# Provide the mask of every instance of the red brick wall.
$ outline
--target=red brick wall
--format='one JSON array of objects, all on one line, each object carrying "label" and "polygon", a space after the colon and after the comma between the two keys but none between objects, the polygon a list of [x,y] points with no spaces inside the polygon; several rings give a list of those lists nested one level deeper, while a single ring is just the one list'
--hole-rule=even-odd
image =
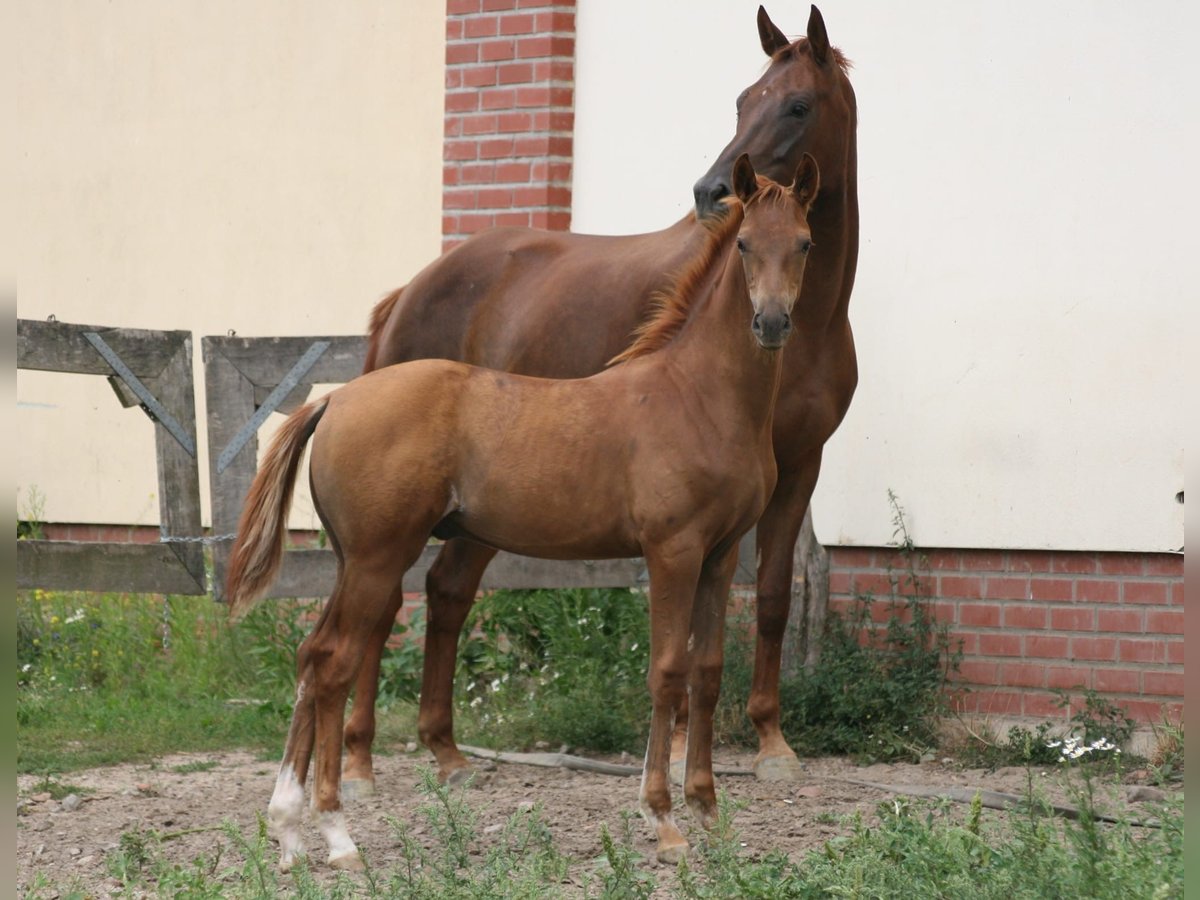
[{"label": "red brick wall", "polygon": [[443,215],[443,249],[448,249],[476,231],[498,224],[565,230],[570,226],[574,111],[575,0],[447,0],[447,19]]},{"label": "red brick wall", "polygon": [[[1177,554],[943,550],[927,550],[928,571],[918,570],[937,615],[964,644],[960,680],[973,689],[963,696],[965,710],[1005,715],[1044,716],[1066,715],[1057,706],[1053,689],[1089,688],[1125,707],[1139,721],[1157,721],[1164,711],[1175,717],[1181,715],[1183,698],[1183,632],[1184,559]],[[890,575],[906,572],[904,561],[891,548],[831,548],[830,605],[843,610],[857,593],[870,592],[877,598],[889,596]]]}]

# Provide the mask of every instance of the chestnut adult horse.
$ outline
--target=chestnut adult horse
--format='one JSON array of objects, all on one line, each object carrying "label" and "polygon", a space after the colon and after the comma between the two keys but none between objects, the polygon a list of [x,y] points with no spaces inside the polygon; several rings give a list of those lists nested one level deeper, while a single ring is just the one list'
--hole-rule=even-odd
[{"label": "chestnut adult horse", "polygon": [[[760,7],[757,23],[761,44],[770,61],[763,75],[739,96],[737,133],[695,188],[696,208],[702,220],[728,192],[732,160],[745,151],[758,171],[780,181],[790,178],[805,151],[821,165],[823,187],[810,216],[816,248],[809,266],[796,333],[784,359],[783,380],[773,436],[780,481],[758,526],[757,649],[748,712],[760,736],[755,771],[762,778],[797,778],[801,767],[780,732],[778,691],[782,642],[791,599],[794,546],[818,476],[823,445],[843,419],[858,380],[854,346],[847,314],[857,259],[856,103],[843,55],[830,45],[821,13],[813,6],[805,37],[791,44]],[[410,284],[385,298],[372,313],[366,370],[425,357],[459,360],[499,370],[555,378],[581,377],[600,371],[646,314],[649,297],[708,240],[704,223],[692,214],[663,231],[647,235],[609,237],[503,229],[480,233],[421,271]],[[449,541],[427,575],[427,658],[454,659],[460,631],[494,549],[462,540]],[[373,787],[371,747],[379,662],[391,625],[382,622],[368,648],[346,734],[345,784],[348,794],[368,793]],[[419,723],[420,739],[430,747],[452,740],[449,684],[431,684],[428,672],[421,693],[445,700]],[[681,734],[673,756],[679,760],[683,750]]]},{"label": "chestnut adult horse", "polygon": [[[744,154],[731,170],[736,201],[704,223],[706,240],[629,347],[605,371],[585,379],[555,380],[508,374],[443,360],[422,360],[377,370],[300,409],[282,427],[251,486],[233,550],[227,585],[233,614],[239,614],[268,587],[280,565],[287,513],[297,468],[311,436],[311,494],[338,561],[336,586],[314,629],[298,649],[296,701],[287,744],[268,814],[287,870],[302,851],[299,829],[310,758],[317,750],[313,807],[334,868],[362,865],[340,809],[340,768],[344,708],[367,647],[403,604],[402,575],[419,556],[430,535],[464,538],[525,555],[559,559],[645,557],[649,571],[652,717],[640,795],[641,810],[657,835],[659,860],[675,863],[689,846],[672,818],[668,768],[675,714],[686,692],[690,694],[684,789],[687,804],[701,825],[712,826],[717,812],[712,767],[712,719],[721,679],[725,610],[740,539],[757,521],[776,485],[771,424],[782,371],[781,348],[807,310],[795,309],[812,239],[806,216],[818,188],[817,164],[805,154],[790,189],[758,177]],[[466,762],[451,740],[431,743],[443,778]],[[444,685],[452,675],[455,657],[429,653],[425,673]],[[421,696],[421,717],[429,716],[435,697]]]}]

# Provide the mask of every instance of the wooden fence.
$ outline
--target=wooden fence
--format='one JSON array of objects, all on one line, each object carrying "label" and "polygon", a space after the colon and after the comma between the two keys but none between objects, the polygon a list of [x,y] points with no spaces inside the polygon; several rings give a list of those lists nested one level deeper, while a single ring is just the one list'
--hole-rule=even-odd
[{"label": "wooden fence", "polygon": [[123,406],[139,406],[154,420],[160,514],[160,542],[152,544],[26,540],[17,542],[17,587],[68,590],[152,592],[199,595],[207,592],[202,534],[191,333],[184,331],[155,331],[24,320],[17,320],[17,366],[24,369],[107,376]]},{"label": "wooden fence", "polygon": [[[256,471],[259,428],[272,412],[288,413],[303,403],[314,384],[344,383],[361,372],[366,342],[361,335],[271,338],[203,337],[202,342],[206,398],[212,534],[202,538],[190,332],[141,331],[23,320],[18,321],[18,367],[109,376],[124,405],[141,405],[156,421],[161,528],[160,544],[18,541],[18,588],[207,593],[202,542],[212,546],[212,594],[221,600],[228,558],[243,500]],[[563,562],[500,553],[487,570],[484,589],[636,586],[646,582],[645,565],[640,559]],[[279,576],[268,597],[325,596],[331,592],[335,575],[334,556],[330,550],[288,550]],[[405,576],[405,589],[420,591],[438,548],[432,544]],[[755,581],[752,535],[742,543],[737,583]]]}]

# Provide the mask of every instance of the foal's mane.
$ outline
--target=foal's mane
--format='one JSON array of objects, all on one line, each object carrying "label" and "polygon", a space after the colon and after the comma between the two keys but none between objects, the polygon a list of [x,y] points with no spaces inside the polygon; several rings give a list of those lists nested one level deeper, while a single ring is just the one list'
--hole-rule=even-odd
[{"label": "foal's mane", "polygon": [[[732,195],[722,200],[716,213],[700,221],[707,233],[704,245],[686,265],[673,275],[667,287],[651,295],[648,316],[634,332],[632,343],[609,362],[610,366],[652,353],[667,345],[684,327],[709,273],[723,257],[726,246],[739,229],[744,216],[744,205]],[[745,206],[767,203],[779,204],[792,201],[790,189],[760,175],[757,179],[758,189]]]},{"label": "foal's mane", "polygon": [[699,221],[707,233],[704,245],[683,268],[673,275],[667,287],[652,294],[649,304],[649,315],[633,333],[633,340],[626,349],[609,361],[610,366],[654,352],[669,343],[683,327],[687,320],[693,303],[708,274],[723,256],[725,245],[740,226],[742,219],[742,205],[736,198],[725,197],[716,212]]}]

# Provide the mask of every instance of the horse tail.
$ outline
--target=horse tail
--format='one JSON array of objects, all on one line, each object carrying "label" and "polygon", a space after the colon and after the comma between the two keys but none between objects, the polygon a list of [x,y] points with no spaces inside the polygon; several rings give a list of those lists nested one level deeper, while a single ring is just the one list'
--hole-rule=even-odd
[{"label": "horse tail", "polygon": [[382,338],[382,332],[405,288],[402,286],[387,295],[375,305],[369,317],[368,330],[368,346],[363,371],[364,375],[376,369]]},{"label": "horse tail", "polygon": [[226,582],[226,592],[230,605],[230,615],[236,619],[243,615],[271,584],[281,565],[285,527],[298,467],[306,445],[327,408],[329,397],[323,397],[303,406],[289,417],[273,440],[250,488],[239,522]]}]

